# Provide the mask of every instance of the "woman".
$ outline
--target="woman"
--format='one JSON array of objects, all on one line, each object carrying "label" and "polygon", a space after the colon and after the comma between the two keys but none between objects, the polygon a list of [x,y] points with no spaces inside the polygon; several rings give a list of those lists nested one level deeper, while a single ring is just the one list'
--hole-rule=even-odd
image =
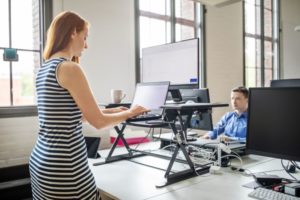
[{"label": "woman", "polygon": [[32,186],[33,199],[99,199],[99,193],[96,186],[94,178],[88,166],[86,147],[84,138],[82,134],[82,122],[83,118],[93,126],[98,129],[115,125],[127,119],[148,111],[144,108],[139,106],[129,109],[122,107],[101,110],[98,106],[81,67],[78,63],[74,62],[80,57],[83,50],[87,48],[88,22],[77,14],[69,11],[60,14],[54,19],[49,28],[47,35],[47,40],[44,52],[44,57],[45,61],[39,71],[37,76],[36,83],[39,124],[40,125],[38,138],[30,159],[30,170]]}]

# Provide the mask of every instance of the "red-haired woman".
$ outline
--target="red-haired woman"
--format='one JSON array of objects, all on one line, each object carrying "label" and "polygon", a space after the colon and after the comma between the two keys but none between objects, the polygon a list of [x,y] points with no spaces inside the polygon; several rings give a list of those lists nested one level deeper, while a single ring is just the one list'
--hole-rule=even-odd
[{"label": "red-haired woman", "polygon": [[93,126],[98,129],[115,125],[129,118],[143,113],[147,111],[144,107],[139,106],[129,109],[122,107],[110,109],[100,109],[97,104],[83,71],[81,66],[77,62],[83,51],[87,46],[87,41],[89,26],[88,22],[76,13],[68,11],[62,13],[55,17],[50,26],[47,35],[47,40],[44,52],[44,57],[45,61],[39,70],[36,81],[37,100],[39,123],[39,132],[36,144],[32,152],[30,160],[30,170],[32,186],[33,199],[100,199],[93,175],[88,165],[86,147],[84,138],[82,134],[82,122],[83,118]]}]

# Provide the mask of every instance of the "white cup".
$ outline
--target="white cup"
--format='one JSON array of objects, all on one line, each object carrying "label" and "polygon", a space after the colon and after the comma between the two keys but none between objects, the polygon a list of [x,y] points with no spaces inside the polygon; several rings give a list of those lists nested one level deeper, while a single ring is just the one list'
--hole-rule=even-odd
[{"label": "white cup", "polygon": [[126,96],[126,95],[122,90],[116,89],[112,89],[111,92],[111,103],[120,103]]}]

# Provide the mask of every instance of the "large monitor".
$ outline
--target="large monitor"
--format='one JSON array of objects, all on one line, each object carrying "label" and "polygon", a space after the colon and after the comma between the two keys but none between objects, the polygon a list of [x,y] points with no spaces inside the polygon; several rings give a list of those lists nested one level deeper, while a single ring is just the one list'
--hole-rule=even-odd
[{"label": "large monitor", "polygon": [[183,41],[156,46],[146,48],[142,49],[141,81],[142,82],[153,82],[170,81],[170,86],[169,88],[172,93],[172,97],[178,97],[175,95],[179,95],[179,99],[181,98],[179,93],[179,89],[185,89],[199,88],[199,39],[198,38],[194,39],[186,40]]},{"label": "large monitor", "polygon": [[273,87],[300,87],[300,79],[280,79],[276,80],[271,80],[270,86]]},{"label": "large monitor", "polygon": [[300,136],[299,122],[300,116],[300,87],[285,87],[275,88],[250,88],[249,93],[248,118],[248,124],[246,146],[246,151],[251,154],[254,154],[273,157],[287,160],[300,161],[300,150],[299,152]]}]

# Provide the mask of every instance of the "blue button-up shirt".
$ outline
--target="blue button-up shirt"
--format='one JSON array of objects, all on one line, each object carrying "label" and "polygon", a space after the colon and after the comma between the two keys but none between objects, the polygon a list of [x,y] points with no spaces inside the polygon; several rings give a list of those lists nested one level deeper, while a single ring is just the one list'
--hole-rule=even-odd
[{"label": "blue button-up shirt", "polygon": [[216,139],[219,135],[223,134],[235,140],[245,140],[246,136],[247,126],[247,120],[248,116],[247,112],[245,112],[240,115],[239,115],[235,112],[227,112],[221,119],[217,124],[212,131],[208,132],[211,139]]}]

